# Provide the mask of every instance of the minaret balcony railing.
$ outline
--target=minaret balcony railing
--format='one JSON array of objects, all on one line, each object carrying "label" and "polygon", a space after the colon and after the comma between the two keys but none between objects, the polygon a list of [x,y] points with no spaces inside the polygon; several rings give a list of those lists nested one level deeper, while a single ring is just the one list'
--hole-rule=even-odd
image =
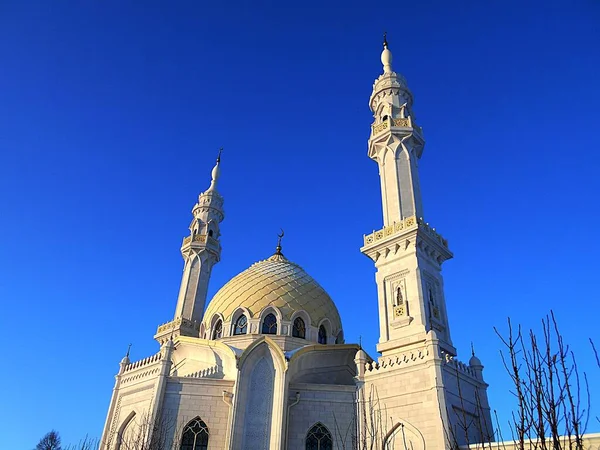
[{"label": "minaret balcony railing", "polygon": [[380,124],[374,125],[372,127],[372,135],[374,136],[382,132],[391,128],[411,128],[420,134],[422,129],[412,122],[412,119],[409,117],[406,118],[388,118]]},{"label": "minaret balcony railing", "polygon": [[422,219],[418,219],[414,216],[410,216],[399,222],[395,222],[391,225],[385,227],[370,234],[364,236],[364,246],[369,245],[401,232],[407,230],[419,227],[436,240],[443,246],[447,248],[448,244],[447,240],[445,239],[426,223]]},{"label": "minaret balcony railing", "polygon": [[192,236],[184,237],[182,245],[183,247],[191,242],[206,243],[207,243],[213,246],[218,247],[219,245],[219,241],[214,238],[210,236],[204,235],[196,235]]}]

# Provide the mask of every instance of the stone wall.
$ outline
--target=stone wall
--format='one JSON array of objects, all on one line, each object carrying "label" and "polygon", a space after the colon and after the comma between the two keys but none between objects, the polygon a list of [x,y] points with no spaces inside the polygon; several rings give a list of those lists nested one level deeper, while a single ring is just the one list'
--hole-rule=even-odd
[{"label": "stone wall", "polygon": [[[289,415],[287,441],[286,449],[304,449],[307,433],[318,421],[325,426],[331,433],[334,445],[334,449],[338,450],[352,448],[352,440],[355,435],[355,396],[356,388],[352,386],[344,386],[305,384],[292,384],[289,388]],[[300,397],[295,397],[298,392]],[[293,404],[298,399],[298,404]]]},{"label": "stone wall", "polygon": [[185,378],[170,378],[167,384],[163,405],[163,413],[169,417],[176,417],[177,426],[174,432],[176,440],[180,439],[183,429],[188,422],[198,416],[205,422],[209,430],[209,448],[225,449],[227,441],[230,407],[224,400],[223,390],[230,392],[233,388],[233,382],[221,380]]}]

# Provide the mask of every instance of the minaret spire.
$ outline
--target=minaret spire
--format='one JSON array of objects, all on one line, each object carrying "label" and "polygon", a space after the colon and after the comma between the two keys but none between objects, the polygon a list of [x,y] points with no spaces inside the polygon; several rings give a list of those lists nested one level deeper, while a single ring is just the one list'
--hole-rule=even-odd
[{"label": "minaret spire", "polygon": [[384,69],[384,73],[393,73],[392,66],[392,54],[388,47],[387,36],[387,32],[384,32],[383,49],[381,56],[381,60]]},{"label": "minaret spire", "polygon": [[220,177],[221,147],[211,174],[211,180],[209,188],[198,196],[198,200],[192,210],[193,218],[189,227],[190,233],[183,241],[181,251],[184,261],[184,269],[178,298],[173,321],[159,327],[155,338],[162,344],[174,335],[199,336],[199,328],[202,318],[206,301],[208,286],[212,268],[220,259],[221,252],[220,237],[220,224],[224,218],[223,199],[217,189],[217,183]]}]

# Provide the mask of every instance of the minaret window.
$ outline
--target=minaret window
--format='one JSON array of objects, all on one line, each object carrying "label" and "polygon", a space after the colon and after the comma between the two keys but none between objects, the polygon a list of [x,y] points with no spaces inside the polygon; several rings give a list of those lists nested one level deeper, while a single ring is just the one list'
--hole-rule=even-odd
[{"label": "minaret window", "polygon": [[307,433],[305,449],[308,450],[332,450],[333,448],[332,436],[328,429],[324,425],[319,422],[314,425]]},{"label": "minaret window", "polygon": [[222,321],[219,319],[215,324],[213,329],[212,338],[213,340],[218,339],[222,337]]},{"label": "minaret window", "polygon": [[247,333],[247,319],[245,315],[241,315],[236,321],[235,323],[233,335],[242,335]]},{"label": "minaret window", "polygon": [[306,337],[306,329],[304,321],[302,318],[299,317],[294,320],[292,331],[292,336],[295,337],[305,339]]},{"label": "minaret window", "polygon": [[318,343],[321,344],[327,344],[327,332],[324,326],[322,324],[319,328],[318,335]]},{"label": "minaret window", "polygon": [[208,232],[208,236],[212,237],[213,235],[213,230],[209,230]]},{"label": "minaret window", "polygon": [[274,314],[270,313],[264,318],[262,326],[262,333],[265,334],[277,334],[277,320]]},{"label": "minaret window", "polygon": [[181,442],[180,450],[208,450],[209,433],[208,428],[204,421],[199,417],[197,417],[189,422],[184,429],[184,430]]}]

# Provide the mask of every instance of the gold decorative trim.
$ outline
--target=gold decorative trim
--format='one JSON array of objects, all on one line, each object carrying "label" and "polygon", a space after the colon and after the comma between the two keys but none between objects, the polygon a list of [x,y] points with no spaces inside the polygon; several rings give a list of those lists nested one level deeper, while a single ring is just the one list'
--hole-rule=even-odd
[{"label": "gold decorative trim", "polygon": [[449,243],[431,227],[421,219],[417,219],[416,216],[411,216],[399,222],[395,222],[391,225],[385,227],[380,230],[377,230],[370,234],[364,236],[364,245],[369,245],[407,229],[417,226],[435,239],[443,246],[447,248]]}]

